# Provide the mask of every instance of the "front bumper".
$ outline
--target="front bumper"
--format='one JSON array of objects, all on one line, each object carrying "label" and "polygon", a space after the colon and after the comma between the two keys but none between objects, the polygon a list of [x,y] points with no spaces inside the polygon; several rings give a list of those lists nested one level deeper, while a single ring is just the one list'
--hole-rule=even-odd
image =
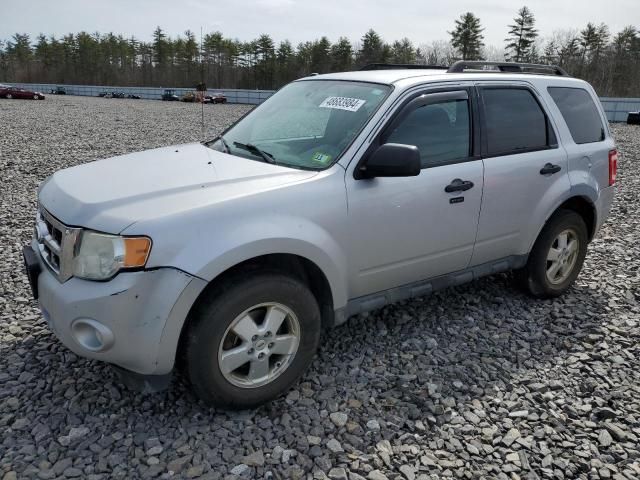
[{"label": "front bumper", "polygon": [[[206,284],[204,281],[176,269],[164,268],[149,271],[123,272],[108,282],[98,282],[72,278],[63,283],[59,282],[44,263],[38,254],[41,265],[41,272],[37,279],[38,301],[43,314],[51,329],[63,344],[78,355],[111,363],[130,371],[145,375],[165,375],[173,369],[177,347],[182,326],[193,303]],[[38,249],[35,240],[31,248]]]}]

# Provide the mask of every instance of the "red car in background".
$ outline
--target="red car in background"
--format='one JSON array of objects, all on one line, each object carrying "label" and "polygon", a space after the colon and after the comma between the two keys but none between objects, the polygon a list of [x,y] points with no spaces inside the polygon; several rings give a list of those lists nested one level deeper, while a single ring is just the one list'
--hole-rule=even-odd
[{"label": "red car in background", "polygon": [[206,95],[204,98],[204,103],[210,103],[214,104],[219,103],[227,103],[227,98],[221,93],[215,93],[212,95]]},{"label": "red car in background", "polygon": [[17,87],[5,85],[0,85],[0,98],[14,99],[25,99],[44,100],[45,96],[41,93],[32,91]]}]

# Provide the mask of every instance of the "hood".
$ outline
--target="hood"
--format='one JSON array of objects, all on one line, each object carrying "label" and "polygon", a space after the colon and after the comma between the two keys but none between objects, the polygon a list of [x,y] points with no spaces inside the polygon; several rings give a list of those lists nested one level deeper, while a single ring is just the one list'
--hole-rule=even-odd
[{"label": "hood", "polygon": [[93,162],[58,171],[42,185],[39,195],[39,203],[59,220],[68,225],[88,228],[109,233],[119,233],[128,226],[139,221],[162,217],[231,200],[235,198],[259,193],[313,177],[317,172],[292,169],[230,155],[212,150],[200,144],[187,144],[144,151]]}]

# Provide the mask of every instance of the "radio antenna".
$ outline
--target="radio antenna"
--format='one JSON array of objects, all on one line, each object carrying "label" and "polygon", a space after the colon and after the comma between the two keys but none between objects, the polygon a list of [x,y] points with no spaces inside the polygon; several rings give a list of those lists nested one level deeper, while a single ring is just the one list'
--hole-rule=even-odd
[{"label": "radio antenna", "polygon": [[202,88],[200,96],[201,110],[201,137],[203,142],[206,140],[205,135],[204,109],[204,104],[206,89],[204,82],[204,75],[203,52],[203,29],[201,25],[201,31],[200,40],[201,38],[200,47],[200,63],[201,77],[200,81]]}]

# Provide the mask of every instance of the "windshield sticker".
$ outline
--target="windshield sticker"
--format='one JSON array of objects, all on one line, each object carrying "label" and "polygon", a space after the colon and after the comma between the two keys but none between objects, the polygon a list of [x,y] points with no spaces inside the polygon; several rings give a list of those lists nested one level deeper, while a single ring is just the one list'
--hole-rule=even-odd
[{"label": "windshield sticker", "polygon": [[353,98],[343,97],[328,97],[318,106],[321,108],[327,108],[344,110],[354,112],[358,111],[362,105],[366,102],[365,100]]},{"label": "windshield sticker", "polygon": [[321,152],[315,152],[312,157],[312,161],[319,164],[326,165],[330,162],[332,157],[329,155],[325,154]]}]

